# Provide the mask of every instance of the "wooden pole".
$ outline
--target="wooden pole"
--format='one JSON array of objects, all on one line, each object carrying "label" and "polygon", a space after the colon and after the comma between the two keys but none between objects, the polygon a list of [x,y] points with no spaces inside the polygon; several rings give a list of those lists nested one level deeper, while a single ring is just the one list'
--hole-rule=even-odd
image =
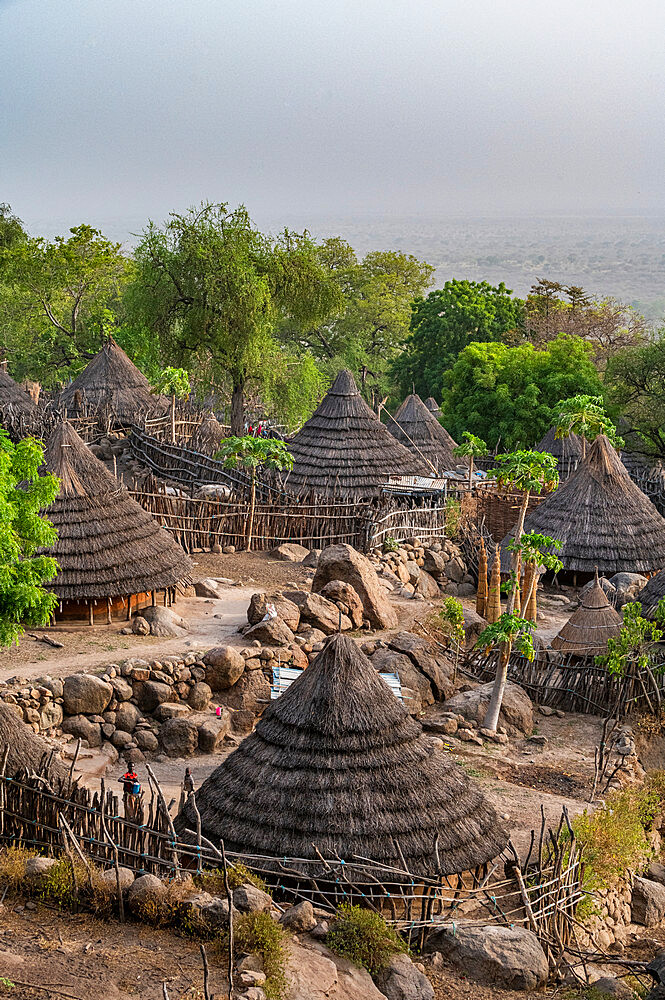
[{"label": "wooden pole", "polygon": [[484,540],[481,536],[479,545],[478,562],[478,585],[476,597],[476,610],[477,614],[484,618],[487,612],[488,590],[487,570],[488,566],[487,561],[487,554]]}]

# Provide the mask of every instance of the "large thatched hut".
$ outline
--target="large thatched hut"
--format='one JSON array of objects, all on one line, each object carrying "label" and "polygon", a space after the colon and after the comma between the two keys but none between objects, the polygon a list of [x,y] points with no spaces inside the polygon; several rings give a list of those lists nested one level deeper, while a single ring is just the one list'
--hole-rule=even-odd
[{"label": "large thatched hut", "polygon": [[183,550],[129,494],[90,451],[69,423],[61,422],[52,433],[45,449],[45,468],[60,478],[59,495],[46,512],[58,531],[58,541],[47,553],[55,557],[61,567],[57,577],[48,586],[60,599],[60,608],[55,617],[86,618],[92,624],[95,616],[107,622],[113,617],[129,617],[132,611],[155,602],[159,591],[165,604],[174,599],[176,583],[188,577],[191,564]]},{"label": "large thatched hut", "polygon": [[561,481],[567,479],[578,467],[582,459],[583,447],[582,438],[574,433],[558,438],[556,436],[556,429],[553,425],[533,450],[550,453],[557,459],[558,472]]},{"label": "large thatched hut", "polygon": [[8,374],[0,365],[0,423],[8,432],[13,439],[18,439],[26,433],[36,432],[39,416],[38,408],[30,397]]},{"label": "large thatched hut", "polygon": [[581,593],[579,606],[552,641],[551,646],[555,650],[581,657],[600,655],[606,653],[608,640],[617,636],[621,629],[622,619],[610,602],[598,579],[597,571],[595,581]]},{"label": "large thatched hut", "polygon": [[[276,858],[304,859],[303,872],[311,874],[320,852],[326,857],[334,853],[348,864],[359,857],[402,869],[399,848],[412,873],[455,873],[474,869],[498,855],[508,840],[492,807],[451,758],[434,747],[352,639],[340,634],[333,636],[316,659],[279,698],[269,704],[255,730],[205,781],[195,796],[204,835],[214,842],[224,841],[227,850]],[[196,819],[192,805],[187,803],[175,823],[180,830],[195,829]]]},{"label": "large thatched hut", "polygon": [[355,499],[377,496],[390,474],[414,474],[430,476],[432,471],[421,458],[414,455],[394,438],[361,396],[351,372],[343,369],[312,416],[290,442],[288,447],[294,459],[294,465],[286,483],[287,488],[296,492],[313,491],[330,495],[337,494]]},{"label": "large thatched hut", "polygon": [[[651,573],[665,566],[665,521],[654,506],[632,480],[606,436],[600,435],[587,449],[586,455],[577,470],[551,494],[527,514],[524,525],[525,531],[542,533],[560,541],[563,547],[557,552],[566,572],[592,574],[596,568],[607,577],[621,571]],[[507,550],[510,533],[502,541],[502,570],[509,571],[510,554]]]},{"label": "large thatched hut", "polygon": [[71,416],[87,413],[107,412],[122,423],[130,423],[147,414],[164,413],[169,409],[169,401],[152,393],[149,381],[113,339],[109,338],[104,346],[72,383],[62,390],[58,398],[59,405]]},{"label": "large thatched hut", "polygon": [[388,419],[387,426],[391,434],[417,457],[427,462],[430,466],[433,474],[439,475],[448,470],[454,470],[458,465],[463,464],[463,460],[456,458],[453,453],[456,444],[452,437],[438,421],[417,394],[411,394],[401,404],[392,418]]},{"label": "large thatched hut", "polygon": [[220,449],[221,442],[227,435],[227,429],[216,418],[213,413],[209,413],[201,422],[195,430],[188,445],[195,450],[210,457],[214,456]]},{"label": "large thatched hut", "polygon": [[9,747],[4,772],[7,777],[14,777],[22,771],[34,772],[50,781],[66,779],[68,771],[61,759],[54,743],[35,733],[22,719],[16,710],[16,706],[0,703],[0,760],[4,758],[5,748]]}]

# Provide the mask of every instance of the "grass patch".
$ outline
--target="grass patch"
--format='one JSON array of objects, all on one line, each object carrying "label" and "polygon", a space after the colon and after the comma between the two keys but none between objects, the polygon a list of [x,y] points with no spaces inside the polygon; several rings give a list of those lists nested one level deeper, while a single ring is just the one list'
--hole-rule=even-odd
[{"label": "grass patch", "polygon": [[406,946],[395,930],[388,925],[381,915],[356,905],[342,904],[339,908],[333,924],[326,937],[327,946],[336,954],[349,960],[358,966],[366,969],[373,978],[386,968],[394,954],[407,951]]},{"label": "grass patch", "polygon": [[[241,885],[248,883],[265,892],[269,892],[267,885],[260,877],[252,872],[244,865],[238,862],[233,865],[229,864],[227,869],[229,885],[232,891]],[[211,869],[194,876],[194,883],[197,887],[214,895],[225,896],[224,874],[222,869]]]},{"label": "grass patch", "polygon": [[234,922],[234,941],[237,952],[256,954],[261,958],[266,979],[262,986],[268,1000],[281,1000],[286,996],[288,988],[286,976],[286,952],[287,936],[283,927],[279,924],[266,912],[254,912],[240,915]]}]

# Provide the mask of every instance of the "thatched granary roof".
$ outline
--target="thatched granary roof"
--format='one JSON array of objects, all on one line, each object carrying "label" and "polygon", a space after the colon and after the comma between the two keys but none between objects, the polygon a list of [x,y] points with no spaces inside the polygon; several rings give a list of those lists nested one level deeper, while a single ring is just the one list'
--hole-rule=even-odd
[{"label": "thatched granary roof", "polygon": [[0,761],[3,757],[5,745],[10,745],[5,772],[8,777],[15,777],[22,768],[36,772],[50,781],[67,778],[68,770],[57,755],[53,753],[54,744],[35,733],[18,715],[12,706],[0,702]]},{"label": "thatched granary roof", "polygon": [[294,466],[286,482],[287,489],[297,492],[308,490],[329,494],[337,493],[355,498],[376,496],[390,474],[404,474],[431,475],[431,468],[396,441],[362,397],[350,371],[342,370],[312,416],[290,442],[288,447],[294,459]]},{"label": "thatched granary roof", "polygon": [[71,384],[63,389],[59,396],[59,402],[70,414],[84,404],[94,410],[105,408],[111,411],[119,420],[133,421],[139,416],[149,413],[164,412],[168,409],[168,401],[152,393],[149,381],[113,339],[109,338],[105,345]]},{"label": "thatched granary roof", "polygon": [[617,636],[621,628],[622,618],[611,604],[599,582],[597,571],[594,585],[583,591],[578,608],[551,642],[552,649],[581,656],[592,656],[605,654],[608,640]]},{"label": "thatched granary roof", "polygon": [[225,427],[221,425],[212,413],[209,413],[201,422],[194,432],[189,443],[193,449],[211,457],[219,450],[222,439],[227,436],[227,431]]},{"label": "thatched granary roof", "polygon": [[556,438],[556,429],[553,425],[533,450],[550,453],[557,459],[558,469],[560,479],[565,479],[576,470],[582,458],[583,447],[581,437],[573,433],[564,437]]},{"label": "thatched granary roof", "polygon": [[431,413],[438,419],[441,415],[441,410],[439,405],[434,398],[430,396],[426,399],[424,404]]},{"label": "thatched granary roof", "polygon": [[174,585],[188,576],[192,565],[183,550],[129,494],[91,452],[69,423],[61,422],[52,433],[45,449],[45,468],[61,479],[60,493],[46,512],[58,531],[58,541],[47,553],[57,559],[61,570],[49,586],[61,599],[79,601],[95,598],[117,597],[163,589]]},{"label": "thatched granary roof", "polygon": [[[508,840],[492,807],[449,756],[435,749],[352,639],[339,633],[331,638],[317,658],[277,700],[270,703],[252,734],[205,780],[196,797],[204,834],[215,842],[222,838],[229,851],[317,861],[315,846],[325,855],[335,852],[349,864],[358,856],[401,868],[396,839],[412,872],[433,873],[436,867],[434,846],[437,835],[441,872],[448,874],[470,870],[498,855]],[[175,823],[180,830],[194,829],[195,816],[187,804]]]},{"label": "thatched granary roof", "polygon": [[435,473],[440,474],[447,470],[454,470],[458,465],[463,464],[462,460],[455,457],[453,453],[456,443],[422,401],[417,394],[410,394],[402,403],[393,417],[387,423],[388,429],[393,436],[419,458],[426,459],[432,466]]},{"label": "thatched granary roof", "polygon": [[[654,506],[630,478],[617,453],[605,435],[600,435],[587,449],[586,457],[575,472],[526,516],[524,530],[546,534],[562,542],[562,547],[557,553],[567,571],[593,573],[596,567],[602,573],[609,576],[621,571],[651,573],[665,566],[665,521]],[[507,549],[510,533],[502,541],[502,570],[508,571],[510,559]]]}]

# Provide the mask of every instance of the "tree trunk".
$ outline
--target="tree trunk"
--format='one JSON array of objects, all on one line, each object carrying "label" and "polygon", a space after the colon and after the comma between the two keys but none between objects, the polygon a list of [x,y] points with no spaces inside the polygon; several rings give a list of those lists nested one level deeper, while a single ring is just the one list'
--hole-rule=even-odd
[{"label": "tree trunk", "polygon": [[[512,643],[502,643],[500,647],[500,656],[490,701],[485,717],[482,728],[495,732],[497,727],[507,678],[507,669]],[[523,533],[523,527],[531,491],[525,491],[514,535],[515,541],[518,545]],[[509,592],[506,614],[512,614],[515,606],[515,589]],[[516,574],[518,565],[518,552],[512,552],[511,568]]]},{"label": "tree trunk", "polygon": [[246,545],[246,551],[251,551],[251,546],[254,521],[255,503],[255,478],[256,474],[254,466],[251,470],[250,506],[247,530]]},{"label": "tree trunk", "polygon": [[582,441],[582,460],[584,461],[586,454],[586,438],[584,434],[581,435]]},{"label": "tree trunk", "polygon": [[241,437],[244,433],[244,388],[245,380],[243,375],[238,372],[233,372],[233,380],[231,404],[231,421],[230,432],[231,436]]},{"label": "tree trunk", "polygon": [[474,465],[474,460],[473,455],[469,455],[469,485],[470,491],[472,488],[473,479]]},{"label": "tree trunk", "polygon": [[176,427],[175,414],[176,396],[174,392],[171,398],[171,439],[173,444],[177,443],[176,442]]}]

